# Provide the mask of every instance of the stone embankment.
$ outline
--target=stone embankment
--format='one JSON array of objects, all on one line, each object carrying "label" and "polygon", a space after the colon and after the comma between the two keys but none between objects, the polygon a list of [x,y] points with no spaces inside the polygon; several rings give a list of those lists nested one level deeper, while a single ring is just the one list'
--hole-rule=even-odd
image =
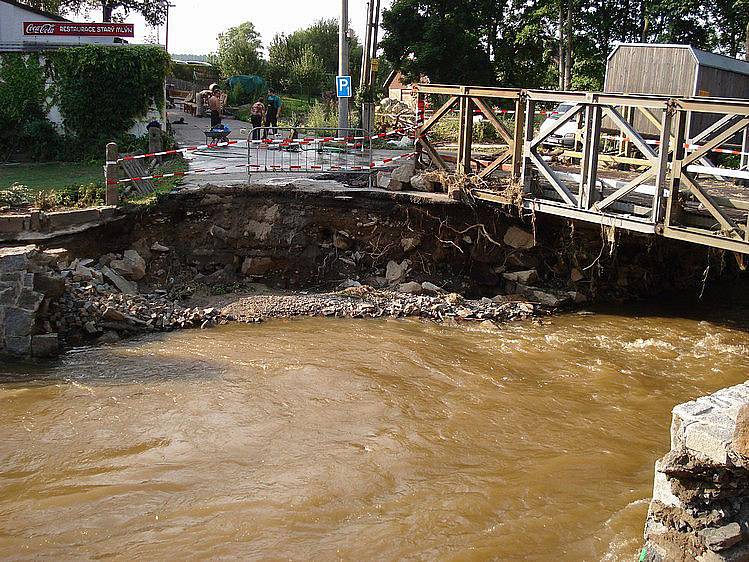
[{"label": "stone embankment", "polygon": [[654,561],[681,561],[724,562],[749,560],[749,383],[744,383],[674,407],[671,431],[671,451],[656,463],[653,497],[649,510],[645,531],[646,545],[640,559]]},{"label": "stone embankment", "polygon": [[[511,320],[594,300],[614,300],[652,294],[702,281],[706,254],[674,243],[616,236],[572,227],[561,221],[540,224],[494,209],[427,194],[326,186],[234,186],[212,187],[160,197],[151,208],[121,209],[118,218],[86,231],[37,242],[38,246],[5,249],[0,290],[1,350],[20,355],[49,354],[57,341],[64,348],[141,333],[224,322],[219,305],[237,303],[230,315],[247,319],[316,314],[334,316],[413,316],[438,320]],[[260,285],[277,296],[260,298],[251,286]]]}]

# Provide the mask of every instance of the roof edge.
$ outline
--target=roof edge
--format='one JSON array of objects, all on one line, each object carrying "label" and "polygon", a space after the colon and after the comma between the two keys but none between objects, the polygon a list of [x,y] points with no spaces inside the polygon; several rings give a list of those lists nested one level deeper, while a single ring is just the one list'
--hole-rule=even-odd
[{"label": "roof edge", "polygon": [[72,21],[62,16],[24,4],[15,0],[0,0],[0,3],[4,3],[21,9],[39,15],[58,21],[68,22]]}]

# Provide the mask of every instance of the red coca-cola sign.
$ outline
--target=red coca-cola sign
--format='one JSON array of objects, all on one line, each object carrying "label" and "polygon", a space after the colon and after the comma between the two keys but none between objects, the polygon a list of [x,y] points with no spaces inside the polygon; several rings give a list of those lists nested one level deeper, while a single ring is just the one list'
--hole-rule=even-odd
[{"label": "red coca-cola sign", "polygon": [[134,24],[122,23],[85,23],[63,22],[24,22],[24,35],[43,36],[90,36],[113,37],[134,37]]}]

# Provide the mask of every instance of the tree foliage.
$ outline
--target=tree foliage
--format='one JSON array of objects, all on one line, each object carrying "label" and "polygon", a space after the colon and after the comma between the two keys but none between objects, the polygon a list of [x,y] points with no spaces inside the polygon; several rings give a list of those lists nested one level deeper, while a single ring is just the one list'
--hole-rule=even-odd
[{"label": "tree foliage", "polygon": [[265,62],[262,56],[263,47],[260,35],[251,22],[246,22],[231,28],[218,36],[218,51],[210,57],[211,62],[220,69],[222,76],[227,77],[239,75],[252,75],[261,74],[265,67]]},{"label": "tree foliage", "polygon": [[[269,59],[268,78],[275,87],[282,90],[290,90],[298,88],[300,84],[305,83],[309,89],[303,93],[316,94],[323,90],[333,90],[333,77],[337,74],[338,68],[339,29],[337,19],[321,19],[311,26],[287,35],[279,34],[274,37],[269,46]],[[353,76],[358,76],[361,68],[362,47],[356,35],[350,37],[350,71]],[[319,82],[314,88],[309,80],[311,68],[318,65],[321,73],[312,73],[319,74]],[[296,72],[302,70],[306,73],[303,77]],[[302,59],[306,59],[302,65]]]},{"label": "tree foliage", "polygon": [[567,36],[566,23],[561,16],[569,9],[572,15],[571,51],[572,87],[582,89],[600,89],[603,84],[606,58],[616,42],[686,43],[698,48],[734,56],[746,55],[749,38],[749,0],[714,0],[708,3],[695,0],[452,0],[396,0],[384,14],[382,23],[387,33],[382,43],[386,58],[411,79],[425,73],[433,82],[466,83],[522,87],[555,87],[558,82],[561,25],[565,52]]},{"label": "tree foliage", "polygon": [[95,9],[101,9],[103,21],[117,21],[121,20],[132,12],[142,15],[149,25],[161,25],[165,19],[168,0],[20,0],[21,2],[36,8],[59,14],[86,14]]}]

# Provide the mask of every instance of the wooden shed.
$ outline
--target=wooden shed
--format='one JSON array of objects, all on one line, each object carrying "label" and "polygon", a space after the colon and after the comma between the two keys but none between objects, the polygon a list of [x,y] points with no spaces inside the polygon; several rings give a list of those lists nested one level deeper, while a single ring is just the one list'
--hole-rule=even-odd
[{"label": "wooden shed", "polygon": [[[705,96],[723,98],[740,98],[749,99],[749,62],[704,51],[687,45],[665,44],[618,44],[608,56],[604,89],[608,93],[635,93],[658,94],[682,97]],[[692,137],[714,122],[716,118],[710,115],[694,115],[691,121],[689,133]],[[637,116],[635,123],[639,130],[652,134],[657,134],[657,129],[643,117]]]}]

